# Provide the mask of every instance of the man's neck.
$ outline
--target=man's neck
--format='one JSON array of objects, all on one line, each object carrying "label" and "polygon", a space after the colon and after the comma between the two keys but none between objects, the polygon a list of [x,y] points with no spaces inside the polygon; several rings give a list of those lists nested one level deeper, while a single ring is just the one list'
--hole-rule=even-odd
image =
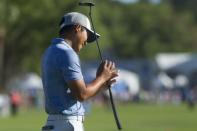
[{"label": "man's neck", "polygon": [[64,38],[65,42],[71,46],[72,48],[72,41],[68,39]]}]

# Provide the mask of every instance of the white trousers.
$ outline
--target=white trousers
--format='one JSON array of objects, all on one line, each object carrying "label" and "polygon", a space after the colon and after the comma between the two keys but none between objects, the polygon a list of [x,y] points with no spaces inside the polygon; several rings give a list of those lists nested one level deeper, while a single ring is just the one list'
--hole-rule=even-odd
[{"label": "white trousers", "polygon": [[84,131],[83,123],[84,119],[84,117],[82,116],[71,116],[67,117],[62,115],[49,115],[46,123],[44,127],[43,125],[42,131]]}]

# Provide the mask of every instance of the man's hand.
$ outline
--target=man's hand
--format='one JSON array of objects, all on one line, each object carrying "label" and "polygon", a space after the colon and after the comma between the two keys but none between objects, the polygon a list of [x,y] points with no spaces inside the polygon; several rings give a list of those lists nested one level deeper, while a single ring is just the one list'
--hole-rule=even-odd
[{"label": "man's hand", "polygon": [[115,63],[107,60],[104,61],[100,64],[98,69],[97,70],[96,76],[99,77],[103,77],[101,78],[105,79],[106,82],[103,84],[103,87],[111,87],[109,86],[117,81],[114,79],[114,78],[118,76],[118,72],[115,67]]}]

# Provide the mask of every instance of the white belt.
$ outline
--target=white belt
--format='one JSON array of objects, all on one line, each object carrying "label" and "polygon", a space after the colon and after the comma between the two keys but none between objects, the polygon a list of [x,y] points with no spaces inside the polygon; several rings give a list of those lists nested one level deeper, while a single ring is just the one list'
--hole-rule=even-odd
[{"label": "white belt", "polygon": [[51,115],[51,113],[48,117],[48,120],[75,120],[79,121],[84,122],[84,116],[68,116],[59,114],[55,114]]}]

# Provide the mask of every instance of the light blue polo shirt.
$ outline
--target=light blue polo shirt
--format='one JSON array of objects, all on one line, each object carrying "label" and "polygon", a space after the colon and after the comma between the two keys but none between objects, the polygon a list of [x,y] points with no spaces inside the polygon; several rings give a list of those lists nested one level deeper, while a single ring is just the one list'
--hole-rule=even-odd
[{"label": "light blue polo shirt", "polygon": [[67,84],[67,81],[75,80],[79,80],[83,79],[79,58],[75,51],[61,38],[57,38],[53,39],[52,43],[45,52],[42,59],[42,78],[44,91],[45,99],[45,109],[48,114],[62,114],[70,116],[77,115],[84,115],[84,108],[82,103],[78,101],[77,100],[71,93],[71,92]]}]

